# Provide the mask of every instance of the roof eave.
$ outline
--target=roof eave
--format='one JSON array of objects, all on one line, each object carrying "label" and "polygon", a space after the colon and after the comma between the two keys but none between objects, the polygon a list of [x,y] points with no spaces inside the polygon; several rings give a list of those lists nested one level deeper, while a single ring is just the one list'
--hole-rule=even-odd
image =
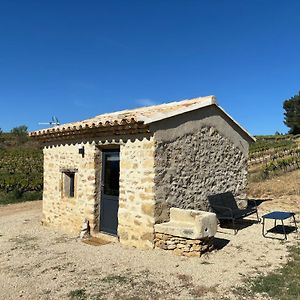
[{"label": "roof eave", "polygon": [[255,142],[256,140],[257,139],[253,136],[243,127],[235,120],[220,106],[218,104],[217,106],[229,119],[243,131],[249,138],[251,142]]},{"label": "roof eave", "polygon": [[115,128],[124,128],[125,131],[127,129],[125,128],[130,128],[131,126],[140,127],[138,126],[144,127],[143,123],[132,118],[130,119],[124,119],[119,122],[105,122],[93,123],[90,125],[87,124],[83,125],[76,125],[66,124],[59,126],[44,129],[35,131],[29,133],[29,136],[35,138],[35,137],[44,136],[64,134],[66,133],[69,134],[75,134],[92,130],[111,131],[115,130]]},{"label": "roof eave", "polygon": [[33,132],[36,134],[31,134],[30,137],[31,138],[39,140],[50,139],[57,139],[61,140],[67,138],[75,138],[81,136],[92,134],[96,134],[100,137],[103,133],[104,134],[110,133],[116,135],[123,135],[137,133],[145,132],[145,133],[149,132],[149,126],[145,125],[140,122],[135,122],[135,123],[120,125],[111,126],[93,127],[83,127],[79,129],[73,130],[56,131],[56,130],[40,132]]},{"label": "roof eave", "polygon": [[141,121],[146,125],[153,123],[182,114],[189,112],[206,107],[212,105],[214,105],[220,109],[230,120],[244,132],[251,142],[255,142],[257,140],[251,134],[236,121],[220,106],[218,105],[217,100],[215,96],[211,96],[211,97],[204,101],[190,106],[173,111],[166,114],[157,114],[151,117],[152,118],[146,117],[140,118],[140,122]]}]

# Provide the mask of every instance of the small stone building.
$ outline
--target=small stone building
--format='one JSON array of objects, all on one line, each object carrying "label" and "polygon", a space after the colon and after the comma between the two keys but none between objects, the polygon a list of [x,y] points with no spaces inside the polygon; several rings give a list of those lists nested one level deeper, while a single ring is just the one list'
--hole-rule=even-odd
[{"label": "small stone building", "polygon": [[84,121],[62,125],[47,129],[31,132],[30,136],[44,145],[44,164],[43,223],[78,234],[85,219],[89,221],[92,236],[100,236],[104,234],[116,236],[122,244],[143,248],[154,248],[154,224],[168,221],[171,207],[200,210],[209,210],[207,196],[212,194],[230,191],[237,196],[243,195],[246,187],[248,147],[253,138],[218,105],[214,96],[204,97],[100,115]]}]

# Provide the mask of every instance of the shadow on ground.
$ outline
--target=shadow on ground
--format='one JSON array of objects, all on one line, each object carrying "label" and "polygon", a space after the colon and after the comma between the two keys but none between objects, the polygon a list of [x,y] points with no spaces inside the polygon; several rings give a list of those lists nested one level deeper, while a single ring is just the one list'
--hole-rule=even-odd
[{"label": "shadow on ground", "polygon": [[223,249],[230,241],[231,240],[220,238],[215,237],[214,240],[213,246],[214,244],[214,249],[219,250]]}]

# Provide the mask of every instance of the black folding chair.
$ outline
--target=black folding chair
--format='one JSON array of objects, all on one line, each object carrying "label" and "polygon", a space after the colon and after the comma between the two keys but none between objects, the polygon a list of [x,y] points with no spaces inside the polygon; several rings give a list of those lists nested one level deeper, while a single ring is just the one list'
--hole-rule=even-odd
[{"label": "black folding chair", "polygon": [[212,210],[216,215],[219,221],[222,220],[231,220],[234,232],[235,235],[238,231],[235,225],[235,220],[242,219],[252,214],[256,214],[258,222],[261,222],[258,215],[257,206],[255,200],[248,201],[248,206],[244,209],[238,208],[235,198],[231,192],[227,192],[208,196],[209,203]]}]

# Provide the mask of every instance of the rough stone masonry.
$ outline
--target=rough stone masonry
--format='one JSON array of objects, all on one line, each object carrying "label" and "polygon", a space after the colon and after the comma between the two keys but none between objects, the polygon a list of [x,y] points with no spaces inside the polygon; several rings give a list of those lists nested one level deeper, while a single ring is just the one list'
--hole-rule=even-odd
[{"label": "rough stone masonry", "polygon": [[[54,226],[69,232],[79,233],[84,220],[88,219],[91,229],[91,234],[95,236],[99,234],[100,189],[101,163],[101,149],[98,145],[86,143],[85,148],[85,156],[78,155],[78,144],[53,146],[44,148],[44,179],[43,208],[43,224]],[[118,222],[118,237],[121,243],[141,248],[153,248],[154,238],[154,210],[155,206],[154,197],[154,141],[152,137],[123,140],[120,144],[120,188]],[[75,171],[75,197],[68,197],[63,190],[65,169]]]},{"label": "rough stone masonry", "polygon": [[213,250],[214,248],[213,243],[214,237],[206,237],[202,239],[191,239],[160,233],[155,233],[155,248],[164,250],[171,253],[176,255],[189,256],[194,256],[199,257],[205,253]]},{"label": "rough stone masonry", "polygon": [[169,211],[170,207],[175,207],[185,209],[191,209],[208,211],[208,205],[207,196],[221,192],[230,191],[237,196],[244,192],[247,180],[247,169],[245,168],[247,161],[246,155],[227,138],[223,136],[213,127],[202,127],[198,131],[186,134],[166,142],[164,141],[156,142],[155,153],[155,180],[156,222],[164,222],[169,220]]},{"label": "rough stone masonry", "polygon": [[[169,207],[175,207],[187,209],[208,210],[207,195],[224,191],[233,191],[236,196],[244,190],[246,182],[246,157],[243,152],[212,127],[202,127],[196,132],[183,135],[171,141],[155,141],[155,137],[124,140],[120,145],[120,191],[118,221],[118,236],[121,243],[141,248],[154,248],[154,224],[169,221]],[[78,152],[78,144],[44,147],[44,187],[43,204],[44,224],[51,224],[70,232],[79,232],[85,217],[89,221],[92,235],[97,235],[99,228],[100,192],[101,156],[101,150],[97,145],[86,143],[85,148],[85,154],[84,159]],[[75,197],[69,199],[63,192],[63,170],[75,170]]]},{"label": "rough stone masonry", "polygon": [[[102,151],[116,149],[120,151],[119,197],[117,215],[117,239],[123,244],[140,248],[152,248],[163,245],[185,252],[202,251],[202,241],[193,242],[176,237],[160,236],[155,233],[155,225],[169,221],[170,207],[208,211],[207,195],[231,191],[236,197],[244,194],[247,177],[247,160],[249,143],[254,139],[216,104],[215,97],[209,96],[154,106],[101,115],[91,119],[34,132],[30,135],[44,142],[44,182],[43,205],[43,223],[69,232],[78,233],[85,219],[89,223],[92,236],[100,236],[103,232],[100,227],[101,212],[102,168]],[[84,145],[84,156],[77,150]]]}]

